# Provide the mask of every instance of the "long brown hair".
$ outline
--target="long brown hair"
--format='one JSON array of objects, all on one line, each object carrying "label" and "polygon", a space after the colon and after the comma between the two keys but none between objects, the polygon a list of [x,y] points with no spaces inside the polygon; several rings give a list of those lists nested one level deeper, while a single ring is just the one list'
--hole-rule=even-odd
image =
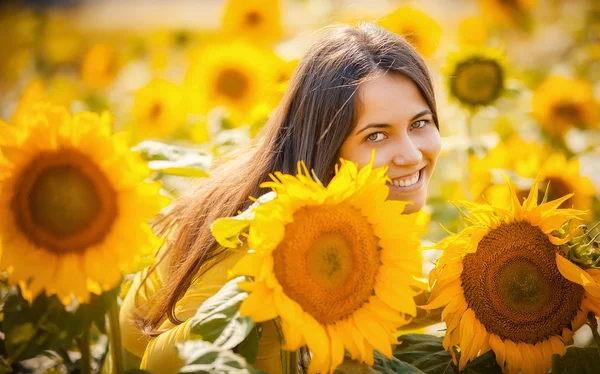
[{"label": "long brown hair", "polygon": [[155,334],[159,323],[166,317],[175,324],[180,323],[174,312],[176,302],[183,296],[195,277],[204,272],[224,250],[217,244],[210,231],[211,223],[218,218],[235,215],[238,211],[246,209],[251,203],[249,196],[257,197],[264,193],[258,186],[273,172],[296,173],[297,161],[303,160],[322,182],[327,184],[333,176],[340,148],[354,126],[356,118],[356,93],[360,82],[379,73],[400,73],[414,81],[432,111],[436,127],[438,122],[433,87],[426,65],[414,48],[402,38],[373,24],[363,24],[357,27],[344,25],[334,27],[315,43],[300,62],[279,105],[255,142],[244,151],[216,167],[210,178],[203,180],[194,193],[178,200],[169,214],[157,223],[156,228],[164,235],[173,229],[167,245],[171,260],[162,288],[151,301],[141,321],[146,333]]}]

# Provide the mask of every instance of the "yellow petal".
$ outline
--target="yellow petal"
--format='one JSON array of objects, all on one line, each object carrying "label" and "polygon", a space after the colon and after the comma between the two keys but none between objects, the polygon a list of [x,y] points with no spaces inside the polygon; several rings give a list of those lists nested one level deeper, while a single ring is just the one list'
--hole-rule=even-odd
[{"label": "yellow petal", "polygon": [[275,307],[273,298],[274,296],[273,291],[268,288],[261,283],[257,282],[254,290],[242,303],[240,307],[240,315],[250,317],[256,322],[262,322],[273,319],[277,317],[277,312]]},{"label": "yellow petal", "polygon": [[505,345],[501,338],[494,334],[490,334],[489,343],[491,347],[495,354],[498,365],[502,368],[504,368],[504,364],[506,359],[506,352]]},{"label": "yellow petal", "polygon": [[344,358],[344,346],[340,336],[337,334],[333,325],[327,327],[328,332],[331,342],[331,353],[330,372],[334,372],[335,369],[343,362]]},{"label": "yellow petal", "polygon": [[388,358],[392,357],[391,345],[389,344],[388,333],[382,325],[378,322],[376,317],[370,312],[362,308],[355,311],[353,318],[358,329],[368,342]]}]

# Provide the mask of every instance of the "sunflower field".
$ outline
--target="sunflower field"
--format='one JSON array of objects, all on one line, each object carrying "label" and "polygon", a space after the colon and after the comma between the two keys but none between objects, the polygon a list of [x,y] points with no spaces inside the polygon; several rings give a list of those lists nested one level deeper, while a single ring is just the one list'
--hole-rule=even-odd
[{"label": "sunflower field", "polygon": [[[600,2],[593,0],[366,0],[129,0],[7,0],[0,7],[0,373],[440,373],[600,373],[600,102]],[[152,296],[162,287],[168,263],[163,252],[173,232],[161,232],[155,227],[223,163],[236,162],[237,152],[260,142],[264,127],[282,99],[301,59],[329,25],[373,23],[405,38],[425,60],[434,82],[442,147],[423,210],[403,215],[408,202],[388,200],[387,167],[363,166],[341,159],[332,180],[324,185],[300,159],[295,175],[275,170],[260,186],[269,191],[232,216],[210,218],[210,239],[231,255],[201,259],[222,268],[201,272],[220,286],[205,291],[192,279],[157,331],[145,331],[137,311],[123,318],[126,308],[155,307]]]}]

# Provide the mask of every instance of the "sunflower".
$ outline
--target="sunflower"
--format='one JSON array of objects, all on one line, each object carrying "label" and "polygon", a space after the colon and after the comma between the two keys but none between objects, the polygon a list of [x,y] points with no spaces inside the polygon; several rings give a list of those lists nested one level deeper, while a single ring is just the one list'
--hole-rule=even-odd
[{"label": "sunflower", "polygon": [[416,215],[402,215],[406,202],[386,201],[388,193],[386,168],[372,169],[372,163],[359,170],[355,164],[342,160],[340,169],[327,187],[312,179],[304,166],[299,164],[300,171],[296,177],[275,172],[273,181],[262,184],[276,191],[276,197],[272,201],[258,205],[250,214],[216,221],[213,225],[213,233],[220,243],[227,246],[236,245],[226,238],[248,226],[248,243],[252,250],[232,269],[232,275],[244,275],[254,277],[254,282],[247,282],[241,287],[251,292],[240,308],[240,313],[258,322],[280,317],[286,350],[295,350],[306,344],[313,354],[309,372],[331,372],[342,362],[345,348],[353,358],[373,366],[373,348],[391,358],[391,343],[397,343],[394,330],[408,322],[408,316],[414,316],[416,312],[414,297],[424,285],[418,278],[421,274],[421,258],[417,233],[424,231],[416,222]]},{"label": "sunflower", "polygon": [[185,106],[183,89],[176,84],[159,78],[154,78],[149,84],[142,88],[136,93],[133,108],[133,116],[134,122],[133,126],[134,132],[138,137],[153,138],[166,138],[173,134],[175,130],[181,128],[187,115]]},{"label": "sunflower", "polygon": [[472,109],[493,104],[504,92],[507,72],[507,65],[503,54],[499,49],[484,47],[472,47],[453,53],[449,54],[444,72],[448,79],[448,85],[451,98],[456,100],[466,107]]},{"label": "sunflower", "polygon": [[44,101],[57,105],[61,105],[68,108],[72,101],[76,100],[81,94],[80,86],[76,80],[65,76],[55,75],[45,82],[37,78],[30,81],[23,90],[19,98],[19,102],[12,116],[11,121],[12,124],[18,126],[22,123],[25,116],[35,104]]},{"label": "sunflower", "polygon": [[153,183],[144,183],[150,171],[137,154],[131,153],[120,135],[111,136],[111,119],[107,112],[101,116],[86,111],[71,116],[64,107],[39,102],[25,117],[22,127],[0,126],[0,150],[3,154],[0,179],[0,239],[2,250],[0,257],[0,269],[8,271],[10,284],[26,282],[28,290],[35,296],[44,290],[49,294],[56,294],[67,304],[73,295],[81,302],[88,302],[90,292],[99,293],[117,286],[121,278],[121,268],[129,266],[141,256],[153,252],[160,242],[147,223],[169,200],[159,194],[160,185]]},{"label": "sunflower", "polygon": [[[469,190],[477,201],[486,201],[499,206],[507,205],[510,201],[510,192],[506,185],[497,182],[497,171],[509,172],[525,181],[534,179],[539,172],[541,175],[539,201],[548,189],[548,199],[554,200],[570,194],[574,195],[562,203],[561,208],[572,207],[579,210],[587,211],[584,219],[593,219],[592,205],[597,191],[587,176],[581,176],[578,158],[572,158],[567,161],[565,154],[558,152],[551,152],[549,148],[533,142],[524,142],[519,136],[514,136],[492,149],[482,158],[472,156],[469,162],[470,175],[469,180]],[[512,184],[520,202],[526,197],[529,191],[522,184]]]},{"label": "sunflower", "polygon": [[223,31],[227,34],[238,37],[242,36],[247,38],[251,41],[267,44],[271,44],[278,41],[281,37],[283,32],[281,14],[280,0],[228,0],[224,10],[222,19],[223,27]]},{"label": "sunflower", "polygon": [[46,91],[44,83],[41,79],[32,79],[26,86],[20,96],[18,104],[16,109],[12,116],[11,121],[14,125],[19,125],[23,122],[23,118],[35,103],[39,102],[44,100]]},{"label": "sunflower", "polygon": [[578,210],[557,208],[572,195],[538,205],[538,185],[541,177],[537,177],[526,200],[521,205],[510,183],[511,203],[508,209],[465,201],[460,203],[472,214],[464,220],[470,225],[461,232],[444,239],[436,247],[444,250],[430,276],[431,294],[426,310],[444,307],[442,318],[448,327],[443,343],[447,351],[458,344],[460,348],[459,369],[463,370],[467,362],[491,349],[495,352],[497,363],[507,373],[548,373],[553,354],[565,355],[565,344],[586,321],[588,311],[600,312],[599,284],[591,277],[589,272],[582,270],[563,257],[560,245],[570,240],[576,230],[571,230],[571,220],[579,219],[585,213]]},{"label": "sunflower", "polygon": [[479,0],[483,16],[490,22],[496,25],[507,27],[508,26],[525,25],[530,13],[537,4],[537,0],[513,0],[509,1],[499,0]]},{"label": "sunflower", "polygon": [[584,80],[578,79],[571,79],[561,76],[551,76],[542,82],[534,91],[532,99],[532,111],[533,115],[539,123],[550,135],[557,136],[563,136],[570,128],[574,127],[580,129],[596,129],[598,126],[598,104],[594,97],[593,89],[590,83]]},{"label": "sunflower", "polygon": [[118,71],[118,67],[117,54],[115,48],[109,44],[95,44],[87,53],[82,60],[81,74],[83,82],[89,87],[93,89],[102,89],[112,82]]},{"label": "sunflower", "polygon": [[190,67],[186,74],[184,85],[189,110],[193,113],[206,113],[211,109],[217,106],[225,106],[231,111],[231,115],[237,119],[242,118],[250,112],[253,106],[263,102],[272,100],[272,93],[277,89],[281,60],[271,51],[240,42],[228,43],[224,42],[208,46],[195,53]]},{"label": "sunflower", "polygon": [[420,10],[407,6],[402,6],[384,17],[378,21],[379,25],[407,39],[417,50],[421,54],[425,57],[430,57],[437,49],[441,38],[442,30],[439,24],[432,18]]}]

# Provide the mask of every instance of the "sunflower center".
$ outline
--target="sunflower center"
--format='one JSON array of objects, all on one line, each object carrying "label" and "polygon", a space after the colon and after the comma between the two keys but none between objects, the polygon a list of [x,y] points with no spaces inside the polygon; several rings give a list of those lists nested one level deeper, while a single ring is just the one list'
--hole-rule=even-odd
[{"label": "sunflower center", "polygon": [[254,27],[261,23],[262,19],[262,18],[261,14],[257,11],[250,11],[246,13],[244,18],[244,22],[247,26]]},{"label": "sunflower center", "polygon": [[248,88],[249,84],[247,77],[242,73],[235,69],[227,68],[222,70],[218,76],[216,81],[217,91],[223,95],[231,99],[241,99],[245,94]]},{"label": "sunflower center", "polygon": [[330,324],[350,315],[364,304],[372,294],[379,265],[379,252],[378,239],[375,235],[370,224],[366,220],[356,209],[342,203],[338,205],[304,207],[294,213],[292,223],[286,225],[284,238],[273,253],[275,274],[286,295],[300,304],[304,310],[322,324]]},{"label": "sunflower center", "polygon": [[561,335],[563,328],[568,327],[578,312],[585,291],[580,285],[570,282],[561,275],[557,267],[555,258],[556,248],[542,231],[526,222],[513,222],[491,230],[480,242],[476,252],[467,255],[463,262],[464,268],[461,278],[464,294],[468,304],[487,331],[514,342],[524,342],[530,344],[535,344],[552,336]]},{"label": "sunflower center", "polygon": [[581,109],[577,104],[573,103],[562,103],[555,106],[552,111],[553,115],[559,120],[570,123],[579,128],[586,128],[583,124]]},{"label": "sunflower center", "polygon": [[101,242],[109,231],[117,215],[116,194],[103,172],[85,155],[75,150],[63,149],[57,152],[43,153],[31,162],[24,170],[18,181],[15,195],[11,205],[16,223],[29,239],[37,245],[59,253],[81,250],[91,245]]},{"label": "sunflower center", "polygon": [[161,104],[159,103],[154,103],[151,107],[149,111],[149,117],[151,121],[155,121],[159,119],[163,111],[163,108]]},{"label": "sunflower center", "polygon": [[463,62],[457,66],[454,77],[451,82],[451,89],[455,97],[465,104],[474,105],[488,105],[498,98],[503,88],[503,72],[501,68],[495,61],[478,59],[471,59],[473,60]]}]

